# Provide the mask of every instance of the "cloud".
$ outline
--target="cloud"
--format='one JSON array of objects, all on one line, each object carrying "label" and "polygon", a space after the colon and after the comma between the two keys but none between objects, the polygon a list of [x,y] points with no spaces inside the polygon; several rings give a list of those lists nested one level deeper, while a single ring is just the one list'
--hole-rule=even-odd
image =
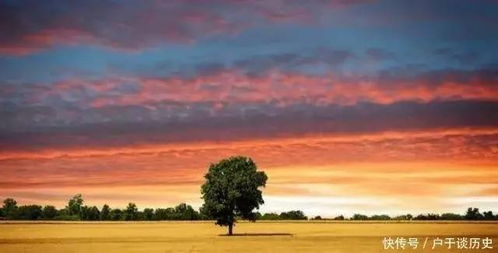
[{"label": "cloud", "polygon": [[191,77],[174,76],[161,78],[155,77],[120,77],[97,80],[73,79],[60,81],[53,84],[27,84],[18,88],[13,84],[4,85],[3,92],[7,101],[22,97],[27,104],[42,104],[47,105],[67,102],[76,103],[83,107],[123,106],[165,104],[190,104],[201,103],[225,105],[238,104],[279,104],[283,106],[291,104],[337,105],[352,105],[364,102],[387,104],[403,101],[411,101],[428,102],[436,100],[482,100],[493,101],[498,98],[498,88],[497,69],[484,69],[468,71],[450,69],[407,74],[397,71],[385,71],[373,76],[345,76],[340,74],[312,75],[275,70],[255,76],[250,74],[251,68],[247,70],[243,69],[223,69],[209,72]]},{"label": "cloud", "polygon": [[265,211],[285,210],[297,204],[309,204],[308,214],[343,214],[354,211],[379,212],[389,205],[391,212],[442,210],[477,203],[474,197],[484,195],[491,200],[496,196],[498,149],[498,73],[494,51],[482,46],[496,42],[496,1],[414,1],[406,3],[395,0],[368,1],[326,0],[281,0],[147,1],[130,0],[46,1],[27,0],[23,1],[0,1],[0,66],[0,169],[0,197],[15,197],[23,203],[55,203],[61,206],[74,193],[82,192],[90,204],[126,205],[127,201],[135,201],[141,206],[165,206],[187,201],[200,205],[199,185],[209,163],[233,155],[251,156],[270,177],[265,194],[269,201]]},{"label": "cloud", "polygon": [[453,62],[456,62],[463,65],[474,64],[482,57],[481,55],[474,51],[465,51],[461,52],[457,50],[449,48],[441,48],[434,50],[434,54],[443,58],[446,60],[449,60]]},{"label": "cloud", "polygon": [[72,79],[53,83],[25,84],[8,83],[1,86],[2,93],[0,115],[4,120],[0,127],[1,147],[8,150],[36,148],[45,146],[57,148],[76,146],[116,146],[132,144],[163,143],[220,140],[236,140],[320,134],[353,133],[366,133],[457,128],[494,128],[498,123],[497,115],[498,82],[495,68],[469,71],[449,70],[423,72],[409,76],[400,75],[394,72],[372,77],[348,77],[331,75],[308,75],[288,72],[272,71],[265,75],[252,76],[237,70],[225,70],[189,78],[179,77],[152,78],[146,77],[120,77],[94,80]]},{"label": "cloud", "polygon": [[[416,24],[429,21],[436,25],[431,26],[429,31],[435,31],[443,40],[469,40],[475,38],[487,39],[496,37],[493,27],[497,20],[494,14],[497,8],[496,2],[483,0],[476,4],[463,1],[456,3],[452,1],[418,1],[407,4],[389,0],[378,1],[364,0],[319,0],[307,1],[289,0],[251,1],[215,0],[208,3],[190,0],[158,1],[149,1],[127,0],[123,1],[101,0],[74,1],[52,0],[40,1],[32,0],[22,1],[2,1],[0,5],[0,28],[4,35],[0,40],[0,54],[23,55],[64,45],[94,45],[119,50],[136,51],[172,43],[190,44],[216,36],[230,36],[252,28],[265,27],[282,24],[288,24],[304,26],[312,24],[331,27],[407,27],[405,30],[425,36],[432,34],[426,29],[420,29]],[[358,6],[362,8],[347,8]]]},{"label": "cloud", "polygon": [[396,56],[394,53],[381,48],[368,48],[365,53],[368,60],[375,61],[375,62],[382,61],[392,60],[396,58]]},{"label": "cloud", "polygon": [[[399,131],[459,128],[494,128],[498,122],[496,114],[498,104],[491,102],[438,102],[423,104],[403,102],[389,105],[363,104],[355,106],[334,106],[318,107],[301,105],[282,108],[269,107],[251,111],[244,109],[224,112],[218,116],[210,116],[202,105],[185,109],[185,116],[172,116],[140,107],[120,108],[101,110],[92,113],[86,112],[84,119],[69,122],[70,119],[62,118],[59,126],[40,126],[32,125],[38,116],[24,120],[18,128],[3,129],[1,136],[3,150],[11,150],[38,149],[43,147],[66,148],[82,146],[115,147],[125,145],[170,143],[200,141],[219,141],[313,135],[322,134],[349,134],[372,133],[387,131]],[[155,115],[161,113],[163,118],[159,119]],[[19,116],[34,115],[25,114]]]},{"label": "cloud", "polygon": [[191,43],[198,39],[220,34],[232,34],[253,26],[275,23],[312,22],[319,11],[327,10],[360,3],[365,1],[321,0],[309,1],[304,5],[299,1],[292,0],[288,1],[274,0],[270,1],[244,1],[218,0],[207,3],[187,0],[163,1],[143,1],[129,0],[118,2],[109,0],[67,1],[56,0],[38,1],[2,1],[0,8],[1,29],[5,35],[0,40],[0,53],[9,54],[26,54],[60,45],[96,45],[118,49],[135,51],[165,43]]},{"label": "cloud", "polygon": [[274,70],[286,71],[290,71],[294,72],[299,71],[304,67],[309,67],[324,66],[329,72],[344,65],[347,61],[355,58],[355,54],[347,50],[336,50],[323,48],[314,50],[308,54],[285,53],[270,55],[263,55],[255,56],[240,60],[235,61],[230,67],[236,69],[241,69],[245,71],[249,74],[259,75],[263,75]]},{"label": "cloud", "polygon": [[[393,201],[392,207],[407,210],[406,204],[413,198],[422,198],[437,202],[448,198],[472,196],[485,186],[496,184],[497,175],[495,168],[497,157],[496,151],[489,149],[498,138],[495,132],[461,130],[457,131],[388,133],[362,136],[341,136],[255,140],[230,143],[195,143],[164,146],[131,146],[126,149],[118,148],[99,150],[84,149],[80,150],[59,150],[60,154],[42,157],[44,152],[31,153],[31,157],[19,156],[0,160],[3,175],[0,181],[1,197],[15,197],[27,202],[43,200],[51,204],[78,192],[82,192],[90,205],[105,201],[116,206],[126,201],[135,201],[142,205],[162,205],[186,200],[200,202],[199,185],[209,164],[227,156],[238,154],[253,157],[261,169],[268,173],[270,179],[265,194],[268,200],[285,196],[287,200],[308,198],[355,199],[361,203],[365,197]],[[354,211],[372,211],[366,206],[359,205]],[[270,200],[267,208],[284,208]],[[427,208],[433,208],[432,203]]]}]

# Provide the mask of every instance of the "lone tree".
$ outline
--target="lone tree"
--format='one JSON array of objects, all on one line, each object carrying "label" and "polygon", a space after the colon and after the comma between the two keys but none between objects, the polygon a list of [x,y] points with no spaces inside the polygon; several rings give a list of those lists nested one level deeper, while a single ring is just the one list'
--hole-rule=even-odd
[{"label": "lone tree", "polygon": [[228,235],[233,235],[233,226],[237,216],[254,222],[257,214],[253,212],[254,208],[259,209],[259,205],[264,203],[262,196],[262,192],[257,188],[265,186],[267,179],[266,173],[257,170],[257,166],[250,158],[237,156],[222,160],[215,164],[211,164],[208,172],[205,176],[206,182],[202,185],[201,190],[204,199],[203,212],[211,217],[216,219],[216,224],[222,226],[228,226]]}]

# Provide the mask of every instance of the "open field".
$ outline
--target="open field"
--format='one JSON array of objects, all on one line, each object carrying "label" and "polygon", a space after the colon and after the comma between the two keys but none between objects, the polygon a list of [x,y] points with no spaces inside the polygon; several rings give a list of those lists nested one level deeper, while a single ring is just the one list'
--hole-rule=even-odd
[{"label": "open field", "polygon": [[[366,222],[276,222],[238,223],[234,230],[238,236],[229,237],[220,235],[226,233],[226,229],[216,226],[211,222],[150,222],[86,223],[82,222],[62,223],[5,223],[0,223],[0,253],[17,252],[165,252],[277,252],[281,253],[290,252],[392,252],[396,250],[384,250],[382,242],[385,236],[398,237],[418,237],[420,245],[417,250],[409,248],[399,252],[498,252],[498,223],[489,222],[475,223],[428,222],[400,223],[390,222],[386,223]],[[431,250],[433,237],[467,237],[492,238],[494,249],[467,250],[461,251],[441,247]],[[426,237],[429,237],[429,244],[425,250],[420,250]]]}]

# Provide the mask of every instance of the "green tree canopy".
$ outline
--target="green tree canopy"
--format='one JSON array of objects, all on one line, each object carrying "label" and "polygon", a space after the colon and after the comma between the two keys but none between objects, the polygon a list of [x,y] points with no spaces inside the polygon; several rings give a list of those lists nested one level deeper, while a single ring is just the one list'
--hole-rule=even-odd
[{"label": "green tree canopy", "polygon": [[105,205],[103,206],[100,214],[100,219],[103,220],[109,220],[111,219],[110,212],[110,208],[107,204],[103,204]]},{"label": "green tree canopy", "polygon": [[17,212],[18,212],[17,216],[18,219],[27,220],[36,220],[42,217],[42,207],[38,205],[24,205],[19,207]]},{"label": "green tree canopy", "polygon": [[232,229],[237,217],[254,221],[257,215],[252,210],[259,209],[259,205],[264,203],[262,196],[262,191],[258,188],[266,186],[267,177],[265,173],[261,171],[257,171],[257,166],[250,158],[239,156],[222,160],[215,164],[211,164],[208,172],[205,176],[206,182],[201,186],[201,191],[204,201],[203,212],[216,219],[216,224],[222,226],[228,226],[228,234],[232,236]]},{"label": "green tree canopy", "polygon": [[151,208],[145,208],[143,211],[143,219],[146,220],[152,220],[154,215],[154,210]]},{"label": "green tree canopy", "polygon": [[474,208],[470,207],[472,208],[468,208],[466,214],[465,213],[465,218],[468,220],[478,220],[483,219],[484,216],[481,214],[478,208]]},{"label": "green tree canopy", "polygon": [[8,198],[3,201],[3,212],[6,218],[11,219],[15,218],[18,207],[17,208],[17,203],[14,199],[10,198]]},{"label": "green tree canopy", "polygon": [[42,213],[42,218],[45,219],[54,219],[57,215],[57,208],[56,210],[55,206],[49,205],[47,205],[43,208]]},{"label": "green tree canopy", "polygon": [[488,220],[492,220],[496,217],[494,216],[492,211],[486,211],[488,212],[483,212],[483,215],[484,219]]},{"label": "green tree canopy", "polygon": [[121,209],[112,209],[110,213],[110,216],[111,220],[118,221],[116,220],[121,220],[123,216],[123,213]]},{"label": "green tree canopy", "polygon": [[285,220],[306,220],[307,218],[302,211],[298,210],[292,210],[294,211],[282,212],[280,215],[280,219]]},{"label": "green tree canopy", "polygon": [[126,209],[125,210],[125,214],[124,219],[127,220],[136,220],[138,215],[138,209],[135,203],[129,203]]},{"label": "green tree canopy", "polygon": [[69,200],[68,205],[66,208],[67,209],[69,213],[67,214],[72,215],[76,215],[80,216],[82,206],[84,201],[81,194],[76,194]]},{"label": "green tree canopy", "polygon": [[175,209],[173,208],[156,208],[154,214],[154,219],[157,220],[173,220],[175,215]]},{"label": "green tree canopy", "polygon": [[89,207],[91,206],[85,206],[83,207],[82,208],[82,219],[85,220],[99,220],[100,218],[100,213],[99,209],[95,206]]},{"label": "green tree canopy", "polygon": [[181,220],[195,220],[199,218],[199,213],[193,209],[193,207],[184,203],[182,203],[175,207],[175,218]]}]

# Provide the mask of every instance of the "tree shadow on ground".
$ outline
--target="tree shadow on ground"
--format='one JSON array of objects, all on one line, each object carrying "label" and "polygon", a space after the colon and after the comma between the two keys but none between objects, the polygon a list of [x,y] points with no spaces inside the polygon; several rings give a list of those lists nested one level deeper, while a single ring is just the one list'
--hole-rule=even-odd
[{"label": "tree shadow on ground", "polygon": [[221,236],[228,236],[226,237],[235,236],[233,237],[242,236],[249,236],[247,237],[256,236],[293,236],[293,234],[287,233],[234,233],[233,235],[223,234],[218,235]]}]

